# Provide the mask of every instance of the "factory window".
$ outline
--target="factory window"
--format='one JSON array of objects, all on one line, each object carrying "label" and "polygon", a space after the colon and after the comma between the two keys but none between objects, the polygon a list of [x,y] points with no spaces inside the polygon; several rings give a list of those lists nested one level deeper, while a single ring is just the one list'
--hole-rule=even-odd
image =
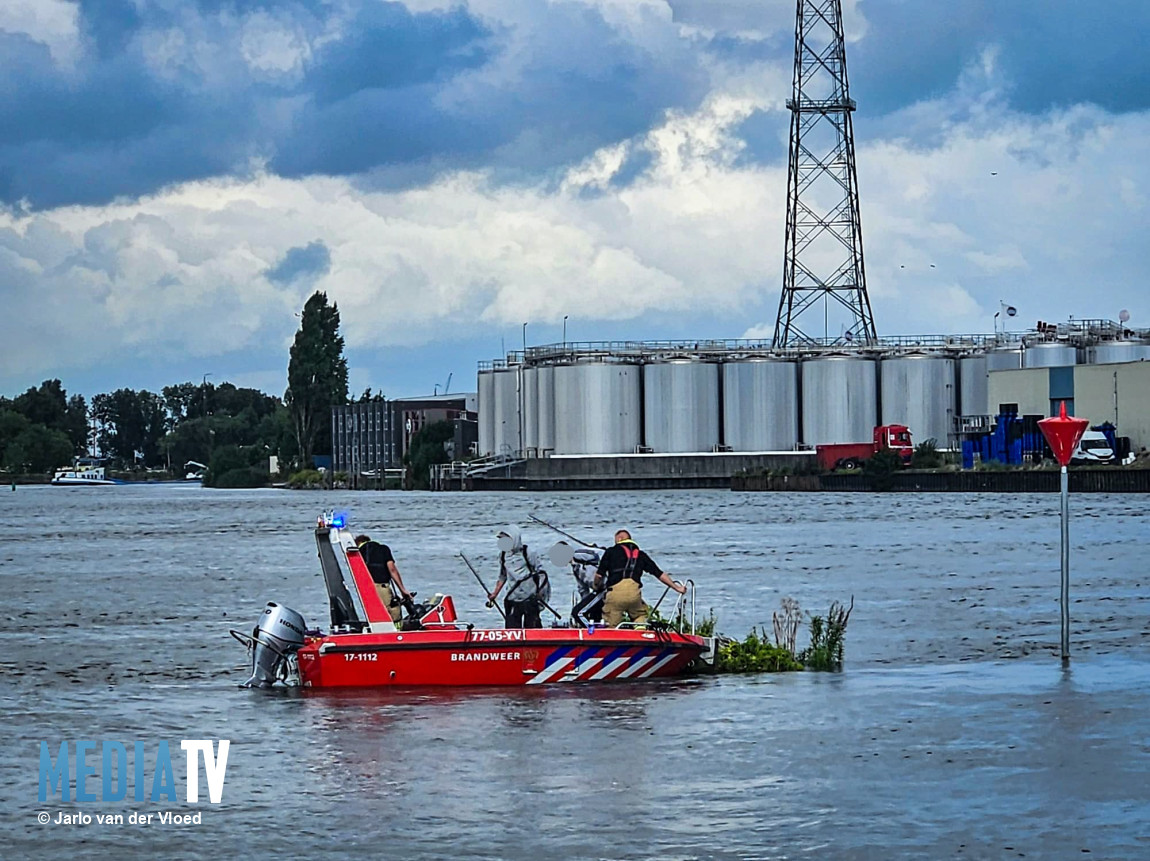
[{"label": "factory window", "polygon": [[1065,403],[1068,416],[1074,416],[1074,398],[1051,398],[1049,416],[1056,416],[1060,414],[1061,404]]}]

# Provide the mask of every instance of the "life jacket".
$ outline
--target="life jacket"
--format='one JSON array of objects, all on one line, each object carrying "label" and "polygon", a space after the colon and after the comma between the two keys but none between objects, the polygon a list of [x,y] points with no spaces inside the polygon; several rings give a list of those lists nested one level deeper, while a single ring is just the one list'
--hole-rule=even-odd
[{"label": "life jacket", "polygon": [[637,569],[641,551],[637,544],[632,541],[622,541],[614,546],[621,549],[625,555],[626,561],[621,573],[614,571],[608,572],[608,588],[625,579],[630,579],[640,584],[641,572]]}]

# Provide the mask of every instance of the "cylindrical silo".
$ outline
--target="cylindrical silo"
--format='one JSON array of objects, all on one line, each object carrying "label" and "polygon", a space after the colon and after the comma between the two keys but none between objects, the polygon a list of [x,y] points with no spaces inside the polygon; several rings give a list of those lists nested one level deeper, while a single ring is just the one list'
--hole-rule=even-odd
[{"label": "cylindrical silo", "polygon": [[522,420],[524,448],[527,454],[534,456],[538,455],[539,421],[538,387],[537,383],[538,373],[536,368],[532,367],[522,369],[521,376],[523,413]]},{"label": "cylindrical silo", "polygon": [[991,350],[987,354],[987,371],[1017,370],[1022,367],[1022,350],[1018,347],[1004,347]]},{"label": "cylindrical silo", "polygon": [[797,394],[798,370],[795,362],[767,359],[742,359],[723,363],[723,442],[734,451],[789,451],[794,449],[799,439]]},{"label": "cylindrical silo", "polygon": [[959,361],[959,384],[960,414],[966,416],[989,415],[988,375],[988,358],[986,354],[964,356]]},{"label": "cylindrical silo", "polygon": [[494,376],[494,454],[517,456],[522,448],[520,435],[519,396],[519,368],[495,369]]},{"label": "cylindrical silo", "polygon": [[933,438],[938,449],[949,449],[956,406],[955,369],[954,359],[939,354],[910,354],[882,358],[881,364],[881,406],[882,424],[902,424],[909,428],[912,441],[917,444]]},{"label": "cylindrical silo", "polygon": [[1073,346],[1059,343],[1039,343],[1025,348],[1022,365],[1026,368],[1041,368],[1073,366],[1077,364],[1077,348]]},{"label": "cylindrical silo", "polygon": [[536,376],[538,399],[538,432],[537,441],[540,457],[555,450],[555,406],[554,367],[548,366],[543,366],[536,369]]},{"label": "cylindrical silo", "polygon": [[1091,350],[1091,362],[1095,364],[1111,364],[1144,361],[1150,361],[1150,343],[1143,341],[1112,341],[1097,344]]},{"label": "cylindrical silo", "polygon": [[877,423],[877,376],[875,362],[871,359],[857,355],[829,355],[804,360],[801,365],[802,393],[802,441],[808,445],[857,442],[866,442],[873,439],[873,430]]},{"label": "cylindrical silo", "polygon": [[555,366],[554,373],[555,412],[555,454],[606,454],[634,452],[641,440],[640,367],[634,364],[601,362]]},{"label": "cylindrical silo", "polygon": [[494,391],[494,372],[490,370],[479,370],[478,375],[478,453],[482,456],[489,455],[495,452],[495,414]]},{"label": "cylindrical silo", "polygon": [[655,452],[710,452],[720,442],[719,425],[719,370],[717,364],[689,359],[650,362],[643,367],[644,443]]}]

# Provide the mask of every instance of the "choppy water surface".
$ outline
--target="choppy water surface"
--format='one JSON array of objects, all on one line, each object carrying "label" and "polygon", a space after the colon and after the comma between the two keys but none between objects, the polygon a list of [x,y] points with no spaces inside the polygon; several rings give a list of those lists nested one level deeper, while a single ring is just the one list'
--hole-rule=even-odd
[{"label": "choppy water surface", "polygon": [[[0,495],[0,675],[5,743],[0,753],[0,856],[200,857],[209,853],[484,858],[1149,857],[1150,848],[1150,573],[1146,561],[1150,507],[1138,496],[1079,496],[1073,501],[1073,667],[1064,673],[1058,660],[1058,503],[1055,496],[763,494],[712,492],[520,495],[339,494],[206,491],[193,486],[25,489]],[[855,598],[845,672],[524,690],[319,693],[238,691],[246,655],[225,632],[251,627],[266,600],[277,600],[324,625],[327,603],[316,565],[311,523],[324,505],[349,509],[354,523],[391,544],[411,588],[453,593],[464,617],[495,622],[456,552],[479,558],[493,580],[496,528],[509,521],[525,524],[528,540],[546,548],[555,536],[526,524],[531,511],[601,543],[624,524],[665,568],[700,585],[700,609],[715,608],[721,630],[737,635],[768,621],[784,595],[822,613],[831,600]],[[40,740],[111,739],[173,742],[178,795],[184,797],[181,738],[232,739],[223,804],[102,803],[78,805],[36,802]],[[156,827],[40,826],[36,813],[202,810],[202,825]]]}]

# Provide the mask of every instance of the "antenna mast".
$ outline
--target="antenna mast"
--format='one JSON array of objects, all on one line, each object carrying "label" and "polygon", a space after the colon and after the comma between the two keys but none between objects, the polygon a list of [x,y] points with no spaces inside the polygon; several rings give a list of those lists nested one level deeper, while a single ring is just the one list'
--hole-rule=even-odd
[{"label": "antenna mast", "polygon": [[[775,347],[847,343],[873,344],[877,337],[866,288],[852,118],[856,105],[849,97],[841,0],[797,0],[793,94],[786,104],[792,114],[789,150],[787,217],[783,286],[774,336]],[[804,329],[797,323],[805,312]],[[809,312],[822,308],[822,315]]]}]

